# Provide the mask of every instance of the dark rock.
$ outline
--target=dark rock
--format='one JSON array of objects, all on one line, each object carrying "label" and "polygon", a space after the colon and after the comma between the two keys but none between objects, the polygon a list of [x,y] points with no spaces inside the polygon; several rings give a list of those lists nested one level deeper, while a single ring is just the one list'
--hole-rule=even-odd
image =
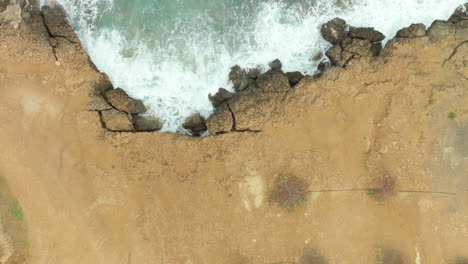
[{"label": "dark rock", "polygon": [[120,88],[118,88],[113,90],[109,90],[105,92],[105,96],[107,100],[112,106],[121,111],[125,112],[129,114],[140,114],[146,112],[146,108],[143,103],[142,101],[134,99],[128,96],[125,91]]},{"label": "dark rock", "polygon": [[227,90],[223,88],[219,88],[218,92],[214,95],[214,96],[210,94],[208,95],[209,99],[214,107],[217,107],[224,102],[228,101],[229,100],[234,97],[235,94],[230,92]]},{"label": "dark rock", "polygon": [[338,18],[334,18],[336,19],[331,20],[324,24],[322,26],[320,31],[323,38],[333,44],[337,44],[346,38],[347,34],[346,33],[346,29],[347,25],[345,20]]},{"label": "dark rock", "polygon": [[249,78],[256,80],[260,74],[260,70],[257,68],[250,68],[252,69],[248,69],[247,74]]},{"label": "dark rock", "polygon": [[99,78],[94,86],[92,90],[93,90],[97,93],[103,94],[104,93],[109,90],[111,90],[114,88],[112,83],[110,80],[110,79],[107,74],[103,73],[101,73]]},{"label": "dark rock", "polygon": [[282,72],[271,70],[270,70],[259,76],[256,83],[260,91],[267,93],[282,93],[290,89],[291,88],[287,76]]},{"label": "dark rock", "polygon": [[50,34],[54,37],[63,37],[72,42],[79,43],[79,39],[74,31],[68,22],[66,13],[64,9],[59,4],[55,3],[51,5],[46,5],[42,6],[41,11],[44,17],[45,22]]},{"label": "dark rock", "polygon": [[304,79],[304,75],[300,72],[296,72],[298,71],[294,72],[290,72],[286,73],[286,75],[288,79],[291,86],[298,84],[303,77]]},{"label": "dark rock", "polygon": [[229,79],[233,84],[235,91],[239,92],[245,89],[250,85],[256,81],[248,76],[247,70],[240,68],[240,66],[235,65],[237,66],[235,66],[231,68],[231,72],[229,74]]},{"label": "dark rock", "polygon": [[383,47],[381,42],[376,42],[371,44],[370,52],[371,52],[373,56],[378,56]]},{"label": "dark rock", "polygon": [[228,132],[232,130],[234,125],[232,114],[226,102],[225,102],[218,107],[217,107],[214,113],[209,117],[207,121],[207,125],[208,129],[211,134],[217,134],[225,132]]},{"label": "dark rock", "polygon": [[0,0],[0,12],[1,12],[5,11],[7,7],[10,3],[10,0]]},{"label": "dark rock", "polygon": [[196,135],[200,135],[205,131],[207,130],[206,121],[201,115],[197,113],[190,116],[186,118],[182,126],[186,129],[191,131],[192,134]]},{"label": "dark rock", "polygon": [[111,131],[128,132],[133,131],[134,129],[133,125],[130,118],[128,114],[113,109],[104,111],[101,112],[102,118],[102,120],[105,125],[106,128]]},{"label": "dark rock", "polygon": [[343,50],[351,53],[354,55],[364,56],[368,55],[371,49],[372,44],[367,40],[361,39],[348,39],[342,42],[342,44]]},{"label": "dark rock", "polygon": [[462,6],[458,7],[449,19],[449,21],[453,23],[457,23],[463,20],[468,20],[468,3],[466,3]]},{"label": "dark rock", "polygon": [[318,61],[322,59],[323,57],[323,53],[324,52],[320,51],[318,52],[313,56],[311,57],[312,61]]},{"label": "dark rock", "polygon": [[350,27],[349,36],[350,38],[359,39],[363,39],[367,40],[371,42],[377,42],[381,41],[385,39],[385,35],[371,27]]},{"label": "dark rock", "polygon": [[440,20],[435,20],[431,25],[427,31],[427,34],[429,38],[432,42],[434,42],[445,39],[446,38],[453,34],[454,34],[455,30],[453,23]]},{"label": "dark rock", "polygon": [[102,95],[91,92],[89,95],[89,101],[86,107],[88,111],[101,111],[113,109],[112,107],[105,99]]},{"label": "dark rock", "polygon": [[137,131],[145,131],[147,132],[156,131],[160,130],[163,126],[163,123],[159,118],[150,116],[143,116],[137,115],[133,117],[134,124]]},{"label": "dark rock", "polygon": [[408,27],[401,29],[397,32],[396,36],[400,38],[409,38],[424,37],[426,34],[426,26],[423,24],[413,24]]},{"label": "dark rock", "polygon": [[317,68],[318,71],[320,72],[324,72],[327,68],[331,67],[331,64],[328,62],[322,62],[324,61],[320,62]]},{"label": "dark rock", "polygon": [[275,59],[275,60],[269,63],[269,67],[270,65],[271,70],[276,71],[281,71],[282,67],[282,64],[280,60],[279,59]]},{"label": "dark rock", "polygon": [[342,57],[341,57],[343,50],[340,44],[337,44],[335,45],[326,51],[326,55],[330,60],[332,64],[333,65],[342,67],[344,64],[342,61]]}]

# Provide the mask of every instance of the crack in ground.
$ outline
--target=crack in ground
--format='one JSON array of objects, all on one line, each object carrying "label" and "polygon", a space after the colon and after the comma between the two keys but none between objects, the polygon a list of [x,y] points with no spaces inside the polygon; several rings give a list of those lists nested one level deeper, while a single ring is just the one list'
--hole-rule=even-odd
[{"label": "crack in ground", "polygon": [[445,66],[445,62],[446,63],[451,60],[453,56],[456,56],[454,55],[458,52],[458,48],[459,48],[463,45],[467,43],[468,43],[468,39],[467,41],[464,41],[462,42],[454,48],[454,50],[451,55],[450,55],[448,59],[447,59],[443,62],[442,66]]}]

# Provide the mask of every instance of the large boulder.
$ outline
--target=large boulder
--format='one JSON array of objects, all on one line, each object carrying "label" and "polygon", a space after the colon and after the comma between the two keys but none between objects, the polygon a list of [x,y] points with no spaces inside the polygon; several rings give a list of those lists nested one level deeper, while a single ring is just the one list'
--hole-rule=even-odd
[{"label": "large boulder", "polygon": [[408,27],[400,29],[397,33],[396,36],[400,38],[409,38],[424,37],[426,34],[426,27],[424,24],[418,23],[420,24],[412,24]]},{"label": "large boulder", "polygon": [[122,132],[130,132],[134,130],[134,128],[131,120],[128,114],[112,109],[110,110],[103,111],[101,112],[102,118],[102,120],[106,128],[111,131]]},{"label": "large boulder", "polygon": [[86,107],[87,110],[90,111],[101,111],[113,109],[112,107],[103,96],[94,92],[91,92],[89,95],[89,101]]},{"label": "large boulder", "polygon": [[42,6],[41,11],[44,17],[45,23],[48,29],[48,30],[52,37],[62,37],[72,42],[79,43],[79,39],[67,20],[67,16],[65,11],[62,6],[57,3],[53,3],[51,4]]},{"label": "large boulder", "polygon": [[219,88],[218,92],[214,95],[209,94],[209,99],[214,107],[218,107],[218,106],[234,97],[235,94],[230,92],[227,90],[223,88]]},{"label": "large boulder", "polygon": [[449,19],[449,21],[453,23],[457,23],[463,20],[468,20],[468,3],[466,3],[462,6],[458,7]]},{"label": "large boulder", "polygon": [[163,123],[159,118],[150,116],[143,116],[137,115],[133,117],[133,119],[135,128],[137,131],[146,132],[158,131],[159,130],[163,127]]},{"label": "large boulder", "polygon": [[455,27],[453,23],[445,21],[439,20],[435,20],[431,25],[427,31],[427,34],[429,38],[432,42],[436,42],[445,39],[455,33]]},{"label": "large boulder", "polygon": [[141,100],[134,99],[128,96],[125,91],[120,88],[116,88],[118,89],[109,90],[105,92],[105,96],[107,100],[112,106],[121,111],[125,112],[129,114],[140,114],[146,112],[146,108]]},{"label": "large boulder", "polygon": [[358,39],[363,39],[367,40],[371,42],[377,42],[381,41],[385,39],[385,35],[371,27],[350,27],[349,33],[349,37],[351,38]]},{"label": "large boulder", "polygon": [[346,38],[347,34],[346,30],[347,26],[345,20],[338,18],[334,18],[336,19],[331,20],[324,24],[322,26],[320,31],[323,38],[333,44],[337,44],[339,43]]},{"label": "large boulder", "polygon": [[196,113],[186,118],[183,124],[183,128],[188,130],[194,135],[200,135],[207,130],[206,121],[199,113]]}]

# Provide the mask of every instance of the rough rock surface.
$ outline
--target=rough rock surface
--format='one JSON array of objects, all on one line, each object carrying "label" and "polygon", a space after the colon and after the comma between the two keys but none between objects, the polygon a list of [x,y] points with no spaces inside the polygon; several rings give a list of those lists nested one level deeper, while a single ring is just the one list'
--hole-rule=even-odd
[{"label": "rough rock surface", "polygon": [[293,86],[299,83],[304,77],[304,76],[301,72],[295,71],[297,72],[290,72],[286,73],[286,75],[288,79],[291,86]]},{"label": "rough rock surface", "polygon": [[160,130],[163,126],[163,123],[159,118],[150,116],[143,116],[137,115],[133,117],[133,119],[135,128],[137,131],[146,132],[151,132]]},{"label": "rough rock surface", "polygon": [[432,23],[427,32],[427,34],[432,42],[440,41],[452,35],[455,31],[455,26],[450,22],[439,20],[437,20]]},{"label": "rough rock surface", "polygon": [[274,71],[278,71],[282,70],[282,64],[280,60],[279,59],[275,59],[275,60],[269,63],[270,69]]},{"label": "rough rock surface", "polygon": [[196,113],[186,118],[182,126],[186,129],[190,131],[193,135],[200,135],[207,130],[206,121],[199,113]]},{"label": "rough rock surface", "polygon": [[424,37],[426,34],[426,26],[423,24],[411,24],[410,26],[402,29],[397,32],[396,36],[402,38],[409,38]]},{"label": "rough rock surface", "polygon": [[250,71],[243,69],[236,65],[237,66],[235,66],[231,68],[231,72],[229,74],[229,79],[233,84],[235,91],[239,92],[245,89],[251,85],[256,81],[248,75]]},{"label": "rough rock surface", "polygon": [[219,88],[218,92],[214,95],[209,94],[209,99],[214,107],[217,107],[223,103],[234,97],[234,93],[232,93],[227,90],[223,88]]},{"label": "rough rock surface", "polygon": [[449,21],[453,23],[457,23],[463,20],[468,20],[468,3],[465,3],[462,8],[462,6],[461,6],[458,8],[456,10],[449,19]]},{"label": "rough rock surface", "polygon": [[214,135],[226,132],[229,132],[234,130],[234,124],[233,115],[229,107],[227,102],[225,102],[216,108],[214,113],[208,118],[207,123],[208,131],[212,134]]},{"label": "rough rock surface", "polygon": [[337,44],[339,43],[346,38],[347,34],[346,29],[347,26],[346,21],[340,18],[336,18],[322,25],[321,30],[321,34],[324,39],[333,44]]},{"label": "rough rock surface", "polygon": [[381,41],[385,39],[385,36],[380,32],[371,27],[350,27],[349,33],[349,37],[359,39],[363,39],[367,40],[371,42],[377,42]]},{"label": "rough rock surface", "polygon": [[125,112],[129,114],[140,114],[146,112],[146,108],[141,100],[134,99],[128,96],[125,91],[120,88],[116,88],[118,89],[109,90],[105,92],[105,96],[107,100],[112,106],[121,111]]},{"label": "rough rock surface", "polygon": [[134,130],[134,128],[131,120],[128,114],[112,109],[110,110],[103,111],[101,112],[102,118],[102,120],[105,125],[105,129],[106,128],[111,131],[126,132],[130,132]]},{"label": "rough rock surface", "polygon": [[10,0],[0,0],[0,12],[1,12],[5,11],[7,7],[10,3]]},{"label": "rough rock surface", "polygon": [[18,28],[22,20],[22,9],[20,4],[15,4],[7,5],[9,4],[8,0],[7,2],[0,2],[0,24],[4,23],[8,23],[9,24],[15,28]]},{"label": "rough rock surface", "polygon": [[46,5],[42,6],[41,11],[44,17],[45,22],[49,33],[52,37],[62,37],[72,42],[79,43],[79,39],[69,24],[67,20],[67,16],[65,11],[60,5],[56,4],[52,4],[50,5]]}]

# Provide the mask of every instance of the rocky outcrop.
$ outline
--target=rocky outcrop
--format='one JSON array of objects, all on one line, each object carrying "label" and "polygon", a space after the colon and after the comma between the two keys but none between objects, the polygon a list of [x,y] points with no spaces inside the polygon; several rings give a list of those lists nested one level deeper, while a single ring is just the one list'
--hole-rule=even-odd
[{"label": "rocky outcrop", "polygon": [[229,74],[229,79],[233,84],[233,86],[236,92],[238,92],[242,91],[250,86],[254,85],[255,81],[258,76],[259,70],[257,69],[243,69],[239,66],[237,65],[231,68],[231,72]]},{"label": "rocky outcrop", "polygon": [[0,0],[0,24],[6,23],[10,24],[13,28],[18,28],[22,20],[22,8],[20,4],[15,1],[5,0]]},{"label": "rocky outcrop", "polygon": [[[345,67],[352,59],[361,57],[372,56],[377,56],[382,48],[381,41],[386,38],[383,34],[373,28],[359,27],[350,27],[348,32],[344,29],[348,28],[346,22],[342,19],[336,18],[324,24],[329,26],[322,27],[321,33],[323,38],[335,45],[328,49],[325,54],[334,66]],[[340,37],[333,38],[329,37],[332,33]],[[336,26],[331,31],[332,25]],[[340,27],[337,27],[337,22]],[[339,31],[335,30],[343,29]]]},{"label": "rocky outcrop", "polygon": [[135,115],[136,114],[140,114],[146,112],[146,108],[141,100],[134,99],[128,96],[125,91],[120,88],[109,90],[105,92],[105,96],[107,100],[112,106],[121,111],[126,113]]},{"label": "rocky outcrop", "polygon": [[59,4],[54,3],[42,6],[41,11],[43,15],[46,27],[50,35],[54,37],[64,38],[71,42],[76,43],[80,43],[79,39],[68,22],[66,13],[64,9]]},{"label": "rocky outcrop", "polygon": [[218,92],[214,95],[209,94],[209,99],[214,107],[218,107],[218,106],[234,97],[234,93],[232,93],[227,90],[223,88],[219,88]]},{"label": "rocky outcrop", "polygon": [[304,77],[304,76],[301,72],[297,72],[298,71],[294,72],[290,72],[286,73],[286,75],[288,79],[291,86],[293,86],[299,83]]},{"label": "rocky outcrop", "polygon": [[466,3],[462,6],[458,7],[449,19],[448,21],[452,22],[453,23],[457,23],[463,20],[468,20],[468,3]]},{"label": "rocky outcrop", "polygon": [[183,124],[183,128],[189,130],[193,136],[199,136],[202,134],[207,130],[206,121],[199,113],[196,113],[186,118]]},{"label": "rocky outcrop", "polygon": [[426,26],[423,24],[413,24],[408,27],[402,29],[397,32],[396,36],[400,38],[411,38],[422,37],[426,36]]}]

